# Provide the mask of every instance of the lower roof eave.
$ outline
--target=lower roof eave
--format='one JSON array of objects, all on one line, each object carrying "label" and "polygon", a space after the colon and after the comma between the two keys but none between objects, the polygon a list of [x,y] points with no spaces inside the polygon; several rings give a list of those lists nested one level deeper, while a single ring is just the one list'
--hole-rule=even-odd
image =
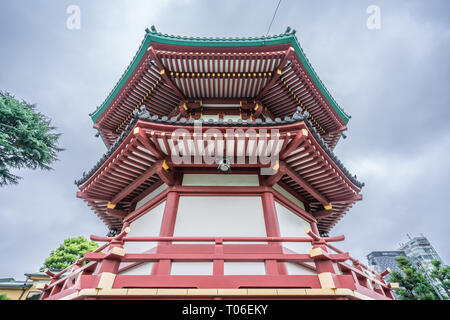
[{"label": "lower roof eave", "polygon": [[[129,179],[134,175],[136,180],[139,176],[135,165],[126,169],[123,165],[119,168],[117,163],[121,161],[124,154],[133,155],[127,162],[134,161],[139,158],[138,166],[150,168],[155,163],[169,157],[167,150],[168,140],[173,146],[175,140],[171,138],[177,129],[182,130],[193,138],[197,122],[185,119],[177,120],[149,116],[144,109],[134,120],[116,143],[84,178],[76,182],[80,189],[79,197],[84,198],[104,222],[111,227],[121,227],[120,219],[105,214],[106,211],[98,208],[105,208],[109,200],[113,199],[116,190],[126,188],[129,184],[120,181],[117,175],[110,181],[111,187],[99,180],[111,178],[110,170],[120,169],[120,174],[126,174]],[[251,123],[237,122],[203,122],[200,134],[204,135],[210,129],[214,129],[218,133],[226,134],[227,130],[238,130],[249,129],[269,132],[274,129],[279,136],[279,140],[285,139],[284,148],[279,151],[282,156],[295,175],[301,175],[306,171],[311,172],[310,167],[305,169],[295,158],[302,153],[315,161],[317,167],[316,171],[325,170],[319,175],[328,174],[330,182],[322,183],[312,182],[329,197],[330,202],[337,199],[333,194],[346,194],[347,199],[352,199],[359,194],[362,184],[353,177],[326,145],[314,129],[308,123],[305,116],[295,114],[293,118],[287,117],[283,120]],[[359,199],[348,202],[346,206],[339,210],[319,224],[322,231],[329,231],[354,202]],[[152,180],[146,181],[153,183],[159,180],[157,176],[153,177]],[[239,137],[235,136],[233,140],[237,145]],[[249,149],[247,148],[244,141],[244,150]],[[146,141],[142,144],[142,138]],[[198,166],[204,166],[203,162]],[[262,141],[260,136],[258,141]]]}]

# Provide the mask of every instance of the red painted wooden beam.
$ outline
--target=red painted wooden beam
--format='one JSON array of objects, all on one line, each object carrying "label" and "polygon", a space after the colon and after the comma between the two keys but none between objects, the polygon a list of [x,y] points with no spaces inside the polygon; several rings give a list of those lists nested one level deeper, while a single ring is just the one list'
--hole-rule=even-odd
[{"label": "red painted wooden beam", "polygon": [[278,171],[274,174],[272,175],[267,177],[263,177],[263,183],[268,186],[272,186],[278,183],[284,175],[286,172],[286,164],[285,166],[284,162],[277,162],[278,166]]},{"label": "red painted wooden beam", "polygon": [[330,201],[307,182],[299,176],[297,174],[294,170],[287,166],[286,167],[286,174],[300,186],[306,191],[323,205],[327,207],[331,206],[330,205]]},{"label": "red painted wooden beam", "polygon": [[148,179],[158,172],[157,171],[162,165],[162,161],[158,161],[143,173],[141,176],[131,183],[120,192],[112,198],[110,202],[113,204],[116,204],[127,196]]},{"label": "red painted wooden beam", "polygon": [[93,128],[99,131],[108,132],[106,133],[114,134],[112,130],[106,128],[97,123],[96,122],[93,126]]},{"label": "red painted wooden beam", "polygon": [[121,219],[125,218],[128,214],[128,212],[122,210],[112,209],[107,208],[106,211],[108,215]]},{"label": "red painted wooden beam", "polygon": [[107,197],[91,196],[84,192],[77,192],[76,195],[77,197],[82,199],[86,201],[109,201],[109,199]]},{"label": "red painted wooden beam", "polygon": [[325,138],[335,134],[338,133],[345,131],[348,129],[346,126],[341,126],[339,129],[327,132],[320,137]]},{"label": "red painted wooden beam", "polygon": [[162,77],[165,81],[167,85],[171,87],[171,88],[181,100],[185,101],[187,99],[184,95],[178,88],[169,78],[166,73],[164,67],[160,61],[155,51],[151,46],[149,50],[157,66]]},{"label": "red painted wooden beam", "polygon": [[182,116],[187,118],[189,116],[188,111],[187,113],[188,108],[185,102],[183,101],[181,101],[178,107],[178,111],[180,112]]},{"label": "red painted wooden beam", "polygon": [[[237,261],[253,261],[276,260],[280,262],[283,262],[299,260],[309,262],[313,261],[309,254],[292,254],[256,253],[233,253],[229,254],[225,253],[220,254],[202,253],[144,253],[142,254],[127,254],[121,258],[122,262],[152,262],[160,260],[185,261],[210,261],[214,260]],[[85,257],[91,261],[100,261],[107,258],[109,254],[86,252]],[[344,254],[334,254],[327,257],[334,261],[344,261],[348,259]]]},{"label": "red painted wooden beam", "polygon": [[309,211],[310,202],[300,194],[294,190],[293,190],[291,186],[290,186],[286,183],[280,180],[277,184],[278,184],[296,198],[302,202],[305,206],[306,211]]},{"label": "red painted wooden beam", "polygon": [[303,140],[308,136],[308,132],[306,129],[302,129],[298,131],[297,132],[294,138],[288,143],[286,147],[280,154],[280,159],[283,160],[298,147]]},{"label": "red painted wooden beam", "polygon": [[180,113],[180,111],[178,107],[175,108],[169,113],[168,118],[171,119],[171,118],[179,115]]},{"label": "red painted wooden beam", "polygon": [[[363,198],[362,194],[357,194],[352,197],[348,198],[340,198],[332,199],[331,202],[337,204],[348,204],[356,202],[354,201],[359,201]],[[321,202],[309,202],[312,204],[316,204]]]},{"label": "red painted wooden beam", "polygon": [[169,172],[168,170],[170,169],[166,169],[163,167],[167,166],[164,162],[164,165],[158,168],[157,172],[156,172],[161,180],[166,184],[169,186],[173,186],[174,185],[176,181],[174,177],[174,172],[175,174],[174,168],[171,168]]},{"label": "red painted wooden beam", "polygon": [[160,152],[158,150],[154,143],[148,139],[147,135],[145,133],[141,128],[137,127],[136,126],[133,132],[136,137],[140,143],[141,142],[157,159],[163,159],[164,155]]},{"label": "red painted wooden beam", "polygon": [[254,119],[258,118],[261,113],[262,112],[264,107],[263,106],[261,102],[260,101],[256,101],[255,106],[253,110],[256,111],[253,114],[253,119]]},{"label": "red painted wooden beam", "polygon": [[321,210],[313,213],[313,216],[317,219],[319,220],[330,216],[335,212],[331,210]]},{"label": "red painted wooden beam", "polygon": [[380,274],[380,275],[382,278],[389,274],[390,272],[391,274],[391,269],[389,268],[388,267],[385,271]]},{"label": "red painted wooden beam", "polygon": [[258,287],[297,287],[320,288],[320,282],[317,275],[287,275],[283,276],[277,275],[238,275],[216,276],[204,276],[180,275],[174,276],[168,275],[148,276],[144,275],[140,276],[122,275],[118,275],[114,282],[114,288],[128,287],[141,288],[175,287],[176,288],[184,287],[193,288],[239,288],[240,286],[253,288]]},{"label": "red painted wooden beam", "polygon": [[280,76],[282,72],[281,71],[285,66],[288,60],[291,56],[294,51],[292,47],[289,47],[286,51],[284,59],[282,61],[275,72],[274,71],[274,75],[272,78],[260,92],[256,98],[256,100],[261,100],[263,97],[276,82]]},{"label": "red painted wooden beam", "polygon": [[324,251],[322,251],[322,254],[314,256],[313,259],[316,260],[330,260],[336,262],[343,262],[349,259],[349,254],[347,253],[334,254],[330,254]]}]

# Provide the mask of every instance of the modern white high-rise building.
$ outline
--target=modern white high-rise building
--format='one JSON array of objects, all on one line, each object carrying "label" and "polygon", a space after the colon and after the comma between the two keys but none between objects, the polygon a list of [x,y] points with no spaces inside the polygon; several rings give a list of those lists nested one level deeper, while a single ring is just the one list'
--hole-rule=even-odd
[{"label": "modern white high-rise building", "polygon": [[421,265],[427,272],[431,272],[434,268],[431,262],[437,260],[442,262],[442,260],[436,251],[427,238],[422,235],[421,236],[412,238],[408,235],[409,239],[405,244],[400,244],[399,250],[404,251],[407,257],[413,260]]},{"label": "modern white high-rise building", "polygon": [[[405,256],[407,258],[417,267],[426,272],[429,279],[435,287],[440,291],[441,295],[446,295],[446,293],[439,281],[431,277],[431,273],[434,268],[432,262],[436,260],[441,261],[443,265],[444,263],[434,248],[425,236],[422,235],[417,237],[411,238],[408,234],[408,241],[405,243],[401,243],[398,249],[394,251],[373,251],[366,256],[368,261],[369,267],[380,273],[384,272],[388,268],[392,271],[398,271],[403,272],[399,269],[395,259],[401,256]],[[384,279],[389,283],[389,275]]]},{"label": "modern white high-rise building", "polygon": [[446,293],[439,281],[431,277],[431,273],[434,268],[432,262],[437,260],[442,262],[444,264],[443,260],[442,260],[434,248],[431,244],[426,237],[421,234],[421,236],[412,238],[408,235],[409,240],[404,244],[400,244],[399,250],[404,251],[407,257],[417,266],[422,268],[428,275],[429,280],[431,280],[432,284],[440,291],[441,295],[445,295]]}]

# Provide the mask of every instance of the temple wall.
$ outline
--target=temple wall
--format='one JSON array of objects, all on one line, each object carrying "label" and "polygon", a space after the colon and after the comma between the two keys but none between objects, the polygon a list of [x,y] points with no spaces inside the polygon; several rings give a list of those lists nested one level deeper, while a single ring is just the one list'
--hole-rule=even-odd
[{"label": "temple wall", "polygon": [[[164,201],[154,208],[134,221],[130,225],[130,231],[127,236],[131,237],[138,236],[159,236],[160,233],[161,223],[166,202]],[[141,253],[155,247],[155,243],[147,242],[125,242],[124,247],[127,253]]]},{"label": "temple wall", "polygon": [[[263,237],[267,236],[261,196],[180,196],[179,201],[173,236],[215,236],[228,237],[232,236]],[[184,174],[182,186],[259,186],[258,175]],[[163,202],[130,224],[131,230],[128,236],[159,236],[164,209],[167,203]],[[304,237],[304,227],[310,227],[309,223],[279,203],[275,202],[281,237]],[[213,269],[213,262],[172,262],[171,269],[171,275],[212,275]],[[265,266],[263,262],[224,262],[224,275],[254,275],[265,274]],[[150,250],[155,247],[156,243],[125,242],[125,249],[130,253],[140,253]],[[286,252],[308,253],[311,248],[310,243],[283,243]],[[295,263],[286,263],[288,273],[297,275],[308,274],[315,274],[314,271]],[[121,274],[149,274],[154,263],[144,263],[128,270],[121,272]],[[163,184],[137,203],[136,209],[142,206],[169,187]],[[303,203],[289,193],[280,186],[277,185],[273,188],[300,207],[304,208]],[[195,244],[192,242],[177,242],[177,244]],[[212,244],[210,241],[203,244]],[[235,243],[250,244],[242,242]]]},{"label": "temple wall", "polygon": [[286,267],[289,275],[315,275],[318,273],[315,271],[310,269],[299,264],[288,262],[286,262]]},{"label": "temple wall", "polygon": [[250,197],[228,196],[209,196],[207,197],[185,196],[180,197],[177,217],[175,227],[174,236],[245,236],[249,237],[254,236],[259,236],[266,237],[266,232],[261,197],[257,196]]},{"label": "temple wall", "polygon": [[[255,236],[266,237],[266,232],[261,197],[257,196],[253,197],[241,197],[237,196],[229,197],[224,196],[212,197],[203,197],[186,196],[180,197],[177,217],[175,227],[174,236],[243,236],[248,237]],[[225,274],[265,274],[265,267],[263,262],[226,262],[224,267],[225,269]],[[205,263],[197,265],[199,274],[203,274],[207,272],[212,272],[212,264]],[[181,268],[179,270],[183,272],[190,272],[189,263],[177,263],[181,266],[186,266],[186,271]]]},{"label": "temple wall", "polygon": [[[165,201],[159,205],[131,223],[130,228],[131,230],[128,236],[159,236],[160,229],[165,205]],[[151,249],[156,246],[156,243],[146,242],[125,242],[124,247],[128,253],[142,253]],[[134,267],[118,273],[124,275],[150,275],[153,266],[153,262],[140,264]],[[137,210],[157,195],[169,187],[165,184],[162,185],[146,196],[135,205]],[[120,269],[129,264],[127,263],[123,263]]]},{"label": "temple wall", "polygon": [[[311,228],[310,224],[306,221],[292,212],[288,209],[279,203],[275,201],[275,206],[276,208],[281,237],[307,237],[304,231],[305,227]],[[293,253],[293,252],[301,254],[308,253],[312,248],[310,242],[287,242],[289,243],[282,243],[286,253]],[[305,267],[298,265],[294,263],[286,263],[288,274],[314,274],[312,271]]]},{"label": "temple wall", "polygon": [[172,262],[171,267],[171,275],[212,275],[213,273],[213,262]]},{"label": "temple wall", "polygon": [[153,264],[153,262],[149,262],[147,263],[143,263],[134,267],[118,273],[121,275],[150,275],[152,270]]},{"label": "temple wall", "polygon": [[264,262],[225,262],[224,265],[224,275],[262,275],[266,274],[265,266]]}]

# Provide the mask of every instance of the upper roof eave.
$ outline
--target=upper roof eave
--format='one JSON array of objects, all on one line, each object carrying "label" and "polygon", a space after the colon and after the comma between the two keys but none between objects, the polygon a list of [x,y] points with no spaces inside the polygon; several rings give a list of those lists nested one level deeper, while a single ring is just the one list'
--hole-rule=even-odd
[{"label": "upper roof eave", "polygon": [[140,47],[124,73],[106,99],[94,112],[89,115],[95,124],[97,119],[106,109],[132,74],[144,55],[151,42],[156,42],[170,45],[189,46],[221,47],[254,46],[275,45],[289,43],[291,44],[302,63],[321,92],[333,108],[346,125],[349,121],[350,117],[336,102],[326,88],[312,67],[302,49],[295,35],[295,30],[287,29],[285,33],[266,37],[234,38],[212,38],[186,37],[164,34],[157,32],[153,26],[151,30],[146,29],[146,34],[142,42]]}]

